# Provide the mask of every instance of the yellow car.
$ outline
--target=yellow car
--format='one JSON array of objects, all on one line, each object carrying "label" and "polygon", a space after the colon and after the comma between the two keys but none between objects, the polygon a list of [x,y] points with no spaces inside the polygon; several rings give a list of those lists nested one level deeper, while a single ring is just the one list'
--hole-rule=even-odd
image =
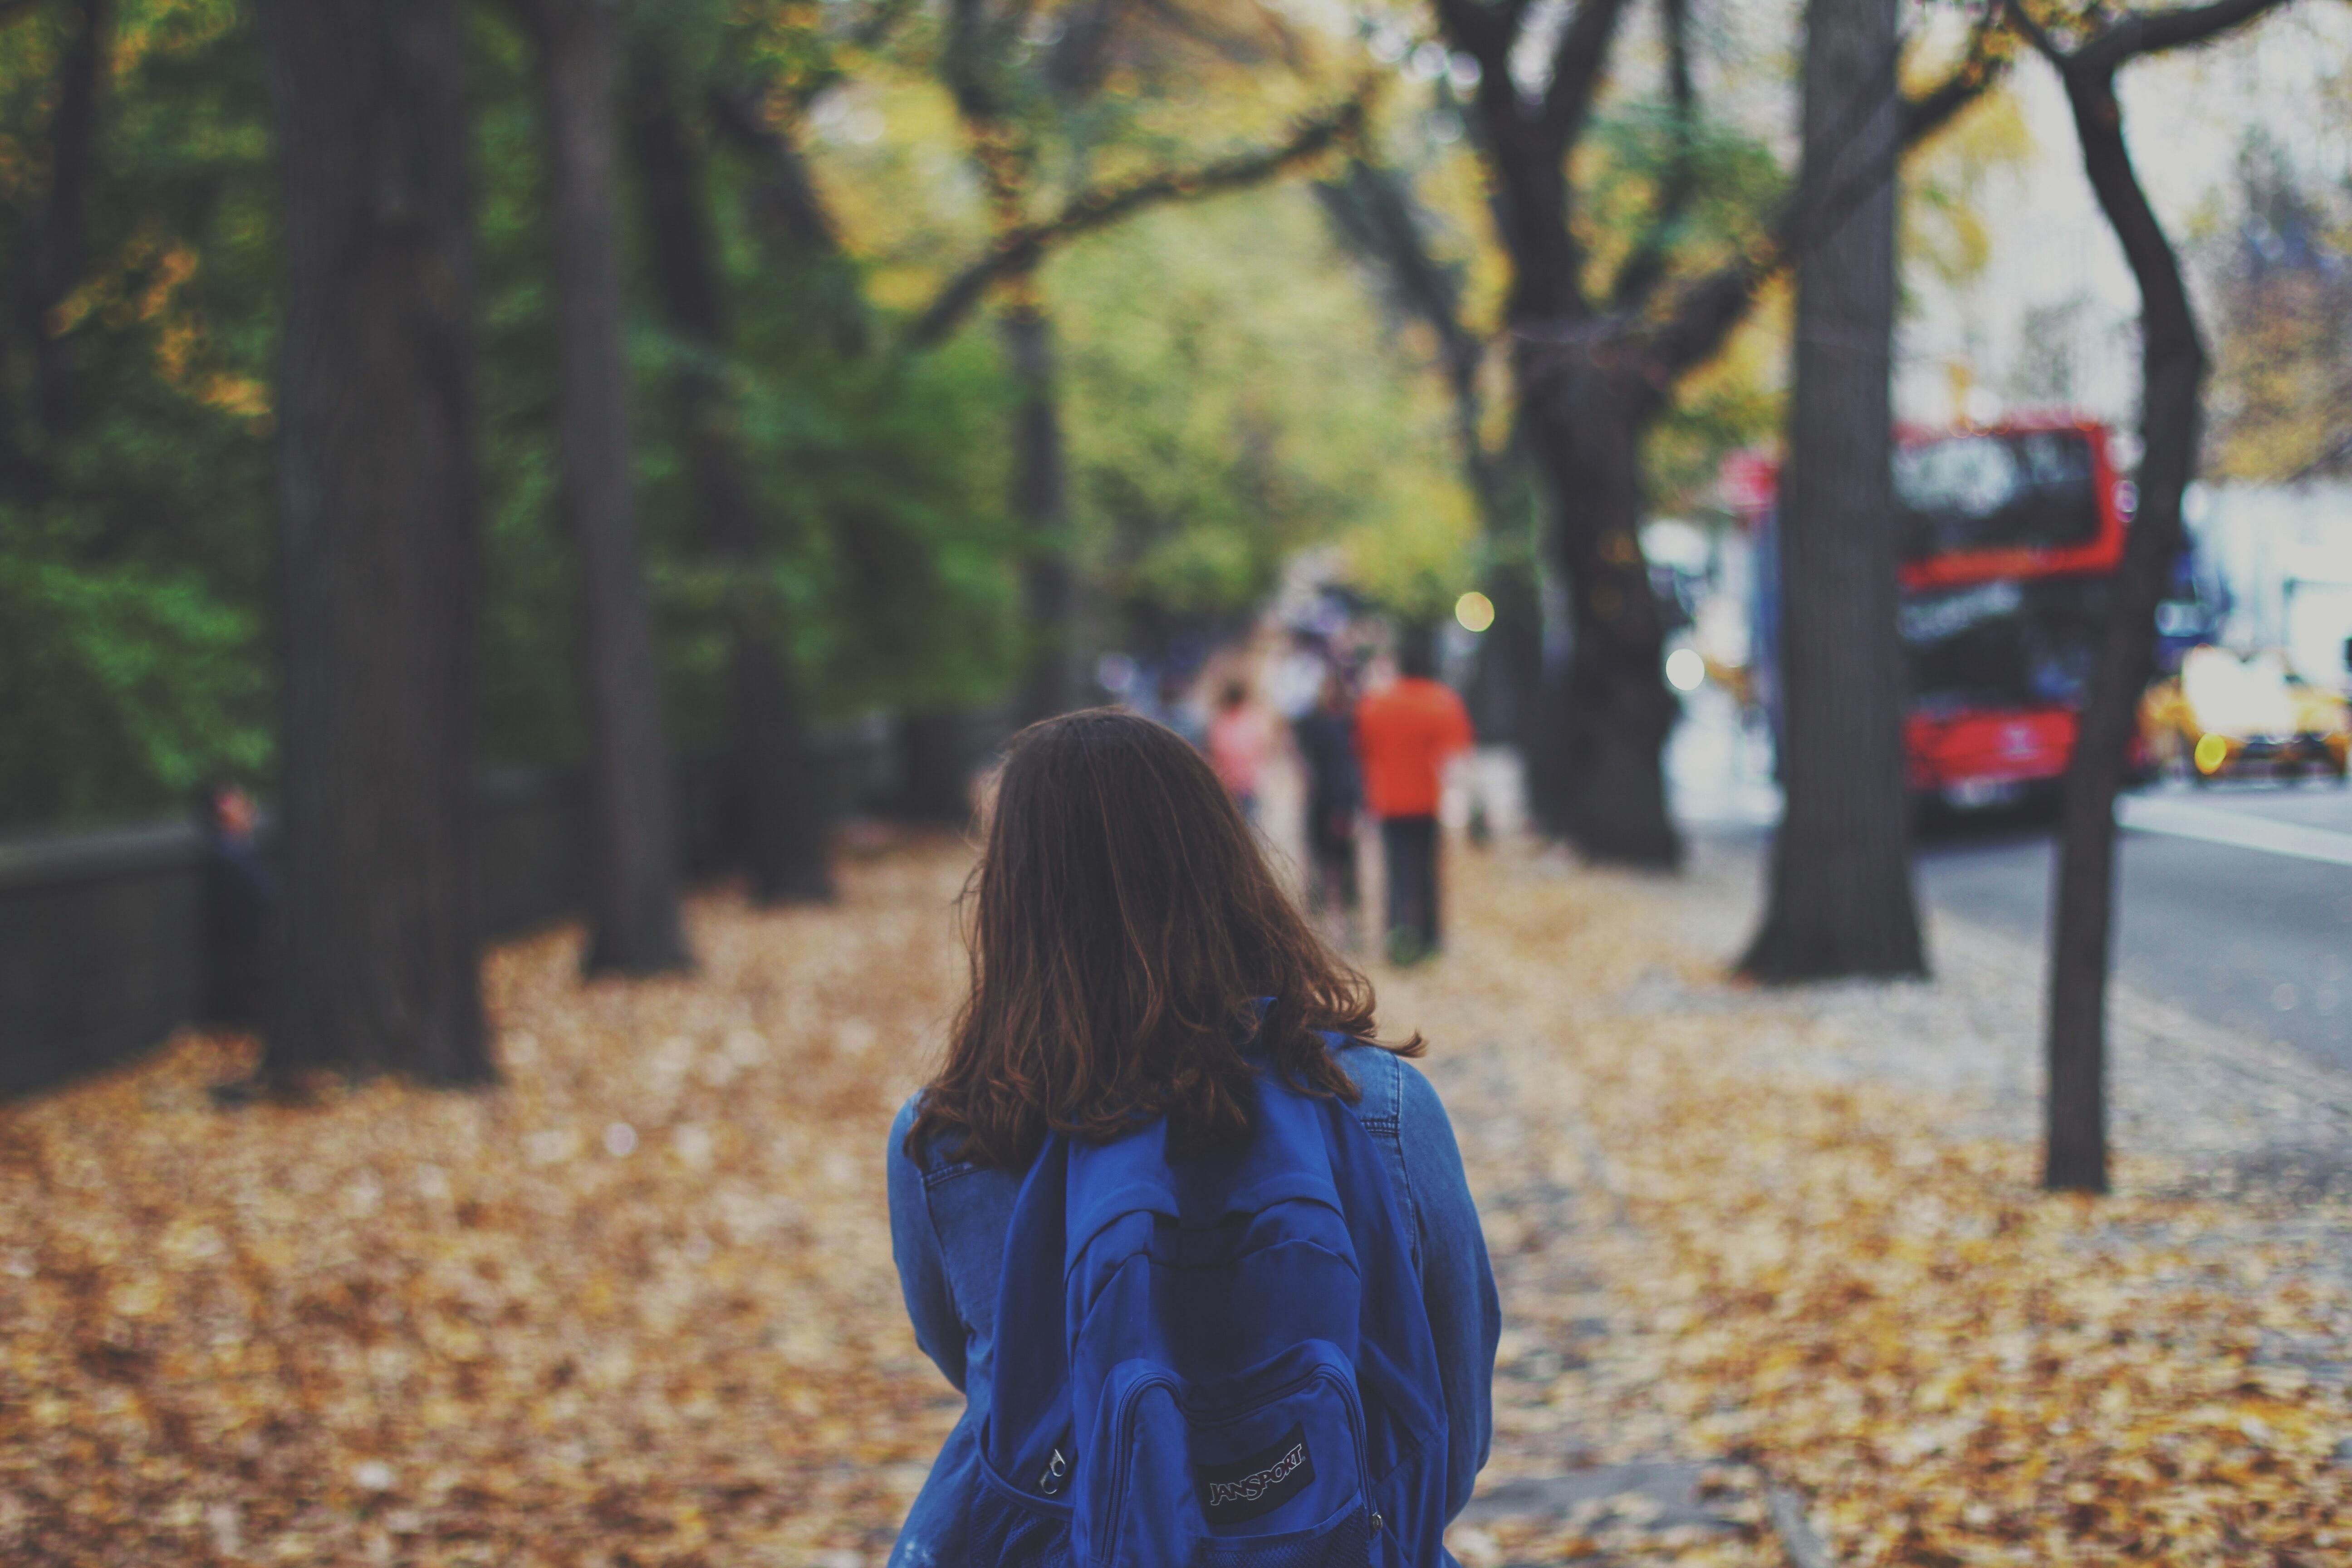
[{"label": "yellow car", "polygon": [[2147,763],[2157,770],[2204,783],[2233,773],[2323,772],[2345,781],[2352,742],[2352,718],[2344,697],[2306,683],[2288,673],[2283,656],[2272,651],[2242,658],[2221,647],[2205,646],[2189,651],[2177,676],[2151,685],[2140,707],[2140,736]]}]

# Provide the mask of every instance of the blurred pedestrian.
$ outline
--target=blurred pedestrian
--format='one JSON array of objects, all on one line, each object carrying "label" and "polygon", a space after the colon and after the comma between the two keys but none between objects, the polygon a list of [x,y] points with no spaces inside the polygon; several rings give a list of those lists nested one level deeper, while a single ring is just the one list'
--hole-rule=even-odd
[{"label": "blurred pedestrian", "polygon": [[[900,1110],[887,1151],[891,1245],[916,1342],[965,1400],[890,1552],[893,1568],[971,1568],[1096,1560],[1083,1543],[1122,1542],[1119,1563],[1443,1563],[1443,1526],[1467,1503],[1492,1438],[1492,1369],[1501,1324],[1492,1271],[1444,1104],[1410,1061],[1422,1043],[1377,1044],[1373,992],[1304,922],[1210,767],[1160,725],[1097,710],[1041,722],[1016,738],[1003,769],[969,921],[972,980],[938,1075]],[[1214,1384],[1213,1403],[1180,1395]]]},{"label": "blurred pedestrian", "polygon": [[197,815],[202,844],[199,946],[199,1016],[205,1023],[248,1029],[259,1023],[266,973],[268,928],[276,900],[275,883],[257,841],[258,812],[251,797],[234,782],[220,780],[208,784],[198,795]]},{"label": "blurred pedestrian", "polygon": [[1357,861],[1358,820],[1363,805],[1362,779],[1358,761],[1352,702],[1345,681],[1337,670],[1327,668],[1317,703],[1293,721],[1293,734],[1306,774],[1305,825],[1309,864],[1308,903],[1313,911],[1335,911],[1345,944],[1354,946],[1360,899]]},{"label": "blurred pedestrian", "polygon": [[1208,742],[1208,730],[1189,691],[1186,679],[1172,668],[1163,671],[1157,685],[1157,710],[1150,716],[1180,735],[1197,751],[1205,752]]},{"label": "blurred pedestrian", "polygon": [[1292,631],[1282,657],[1273,663],[1267,680],[1273,708],[1284,721],[1294,724],[1316,706],[1331,664],[1322,638],[1304,629]]},{"label": "blurred pedestrian", "polygon": [[1240,805],[1246,818],[1255,825],[1258,815],[1258,797],[1265,764],[1275,743],[1271,718],[1252,700],[1248,686],[1238,679],[1228,681],[1221,692],[1217,712],[1208,726],[1208,755],[1215,773]]},{"label": "blurred pedestrian", "polygon": [[1442,943],[1438,812],[1446,764],[1472,745],[1470,717],[1457,694],[1434,679],[1434,656],[1427,632],[1416,631],[1404,637],[1399,655],[1400,679],[1364,698],[1357,710],[1357,741],[1370,810],[1379,818],[1386,886],[1386,930],[1391,958],[1398,963],[1413,963],[1436,952]]}]

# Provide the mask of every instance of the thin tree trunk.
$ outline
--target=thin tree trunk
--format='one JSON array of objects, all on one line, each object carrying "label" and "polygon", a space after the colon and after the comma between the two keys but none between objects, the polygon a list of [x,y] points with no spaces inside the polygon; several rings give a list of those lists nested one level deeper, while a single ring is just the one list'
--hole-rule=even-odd
[{"label": "thin tree trunk", "polygon": [[591,941],[583,963],[588,971],[650,973],[684,967],[689,961],[680,921],[671,754],[635,507],[635,479],[625,331],[625,296],[619,228],[617,79],[623,16],[621,0],[541,0],[527,8],[534,26],[548,173],[547,221],[557,342],[557,504],[573,547],[578,589],[579,668],[588,714]]},{"label": "thin tree trunk", "polygon": [[2090,181],[2135,276],[2142,298],[2144,456],[2137,479],[2137,501],[2101,640],[2064,793],[2055,882],[2048,1002],[2045,1184],[2052,1189],[2104,1192],[2108,1184],[2105,1079],[2106,990],[2110,962],[2116,829],[2113,806],[2124,782],[2138,700],[2154,669],[2156,611],[2184,540],[2182,498],[2194,468],[2200,429],[2205,354],[2174,251],[2144,196],[2126,146],[2112,71],[2065,69],[2069,102]]},{"label": "thin tree trunk", "polygon": [[1065,448],[1057,403],[1058,390],[1051,324],[1035,295],[1034,279],[1024,279],[1015,300],[1002,316],[1002,330],[1018,390],[1011,501],[1014,516],[1027,532],[1023,567],[1024,607],[1033,644],[1017,700],[1016,720],[1024,725],[1067,711],[1076,706],[1079,680],[1075,663],[1076,598]]},{"label": "thin tree trunk", "polygon": [[72,33],[59,63],[57,100],[51,123],[49,180],[27,241],[18,301],[20,331],[32,353],[32,412],[46,440],[54,442],[65,433],[73,417],[71,342],[57,328],[54,314],[81,279],[85,265],[86,234],[98,137],[100,104],[107,74],[111,22],[111,0],[79,0],[72,8]]},{"label": "thin tree trunk", "polygon": [[283,962],[265,1068],[274,1077],[310,1067],[393,1068],[450,1084],[491,1078],[479,997],[472,802],[480,534],[477,293],[465,9],[454,0],[260,0],[257,16],[275,114],[282,185],[286,311],[278,400],[285,655],[282,748]]},{"label": "thin tree trunk", "polygon": [[1812,0],[1807,11],[1802,151],[1810,179],[1868,193],[1799,260],[1789,468],[1780,514],[1784,742],[1780,763],[1788,806],[1773,848],[1768,912],[1741,968],[1766,981],[1801,981],[1854,974],[1918,974],[1925,969],[1911,879],[1902,731],[1903,668],[1895,627],[1897,581],[1892,472],[1891,352],[1895,297],[1895,167],[1899,101],[1888,89],[1885,63],[1897,46],[1895,0]]},{"label": "thin tree trunk", "polygon": [[962,826],[972,816],[971,781],[977,759],[970,732],[972,726],[970,715],[954,710],[931,710],[903,715],[898,725],[898,759],[903,784],[898,808],[913,820]]},{"label": "thin tree trunk", "polygon": [[671,329],[690,348],[677,370],[673,395],[691,479],[709,544],[734,579],[729,605],[730,795],[754,898],[763,902],[823,900],[834,893],[803,698],[791,662],[788,631],[775,595],[764,586],[767,550],[759,500],[737,435],[722,373],[729,334],[719,258],[709,232],[699,146],[686,127],[660,64],[642,60],[633,80],[634,147],[642,179],[647,240],[665,316]]}]

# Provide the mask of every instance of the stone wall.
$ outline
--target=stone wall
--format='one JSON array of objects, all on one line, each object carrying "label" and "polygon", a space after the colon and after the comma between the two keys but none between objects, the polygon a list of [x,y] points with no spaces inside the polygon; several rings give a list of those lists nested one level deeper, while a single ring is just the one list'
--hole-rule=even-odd
[{"label": "stone wall", "polygon": [[[195,1014],[203,990],[198,950],[203,847],[192,824],[166,823],[0,842],[0,1098],[16,1096],[112,1065],[157,1043]],[[583,892],[583,793],[578,777],[559,772],[512,770],[488,775],[482,784],[478,845],[481,907],[488,936],[509,936],[562,918],[576,908]],[[891,808],[900,789],[894,727],[878,720],[824,731],[818,745],[830,814]],[[724,872],[728,858],[719,770],[710,758],[684,762],[677,776],[681,863],[691,879],[707,879]]]}]

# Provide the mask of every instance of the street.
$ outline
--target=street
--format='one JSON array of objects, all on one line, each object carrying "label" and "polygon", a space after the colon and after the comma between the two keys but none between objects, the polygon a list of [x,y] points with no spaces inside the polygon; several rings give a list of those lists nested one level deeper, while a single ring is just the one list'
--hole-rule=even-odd
[{"label": "street", "polygon": [[[2332,783],[2229,782],[2205,787],[2154,786],[2122,802],[2116,973],[2129,985],[2210,1024],[2285,1044],[2319,1065],[2352,1071],[2352,794]],[[1918,890],[1927,911],[1969,921],[2042,947],[2053,865],[2050,821],[1990,816],[1937,823],[1924,834],[1917,851]],[[1769,752],[1741,731],[1712,690],[1693,695],[1669,758],[1679,816],[1697,834],[1733,840],[1767,841],[1780,805],[1769,777]]]},{"label": "street", "polygon": [[[2134,796],[2122,805],[2116,972],[2125,982],[2210,1023],[2288,1044],[2318,1063],[2352,1071],[2352,796],[2331,784],[2231,784],[2195,791],[2162,790]],[[2046,919],[2054,850],[2047,823],[1987,822],[1950,826],[1926,837],[1918,854],[1919,891],[1928,907],[2040,942]],[[2217,841],[2240,823],[2256,828],[2242,838],[2259,842],[2262,826],[2305,828],[2303,835],[2277,835],[2274,848]]]}]

